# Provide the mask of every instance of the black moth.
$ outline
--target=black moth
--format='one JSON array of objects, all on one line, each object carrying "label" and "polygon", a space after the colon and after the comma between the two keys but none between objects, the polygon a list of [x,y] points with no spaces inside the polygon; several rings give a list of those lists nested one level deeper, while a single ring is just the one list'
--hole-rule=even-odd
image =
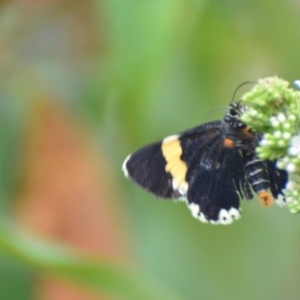
[{"label": "black moth", "polygon": [[125,176],[131,179],[143,188],[159,197],[185,201],[194,217],[205,223],[218,224],[229,224],[240,218],[240,197],[249,200],[253,198],[252,190],[256,193],[264,206],[270,206],[273,202],[273,197],[279,205],[285,202],[283,190],[287,181],[287,171],[277,169],[275,161],[259,159],[255,151],[262,134],[254,132],[244,123],[239,119],[246,108],[239,103],[231,103],[228,108],[223,120],[213,121],[188,130],[180,134],[169,136],[162,140],[140,149],[127,157],[123,165]]}]

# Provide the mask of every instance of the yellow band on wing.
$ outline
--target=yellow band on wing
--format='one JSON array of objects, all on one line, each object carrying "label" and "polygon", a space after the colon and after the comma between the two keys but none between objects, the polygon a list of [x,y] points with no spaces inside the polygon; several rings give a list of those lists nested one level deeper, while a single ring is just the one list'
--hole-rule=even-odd
[{"label": "yellow band on wing", "polygon": [[186,176],[188,168],[185,162],[181,160],[182,150],[180,143],[179,136],[178,135],[174,135],[168,137],[163,140],[161,148],[164,157],[166,161],[165,171],[171,174],[173,178],[172,183],[174,190],[178,190],[181,195],[185,195],[187,191],[188,187],[188,183],[186,181]]}]

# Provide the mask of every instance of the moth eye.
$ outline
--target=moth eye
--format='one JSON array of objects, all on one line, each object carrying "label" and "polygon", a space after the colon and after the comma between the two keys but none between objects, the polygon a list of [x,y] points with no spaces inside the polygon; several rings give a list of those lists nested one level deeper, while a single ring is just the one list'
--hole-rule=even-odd
[{"label": "moth eye", "polygon": [[231,108],[229,112],[231,113],[229,114],[234,116],[238,114],[235,108]]}]

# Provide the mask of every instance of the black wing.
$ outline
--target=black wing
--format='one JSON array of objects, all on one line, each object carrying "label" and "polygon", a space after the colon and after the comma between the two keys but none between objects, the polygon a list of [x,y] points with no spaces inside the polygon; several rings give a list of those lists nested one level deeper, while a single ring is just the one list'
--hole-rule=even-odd
[{"label": "black wing", "polygon": [[199,152],[198,162],[194,166],[190,168],[186,178],[189,182],[189,187],[187,195],[188,206],[194,216],[203,222],[209,222],[213,224],[229,224],[240,217],[240,197],[252,198],[249,185],[245,178],[245,174],[242,156],[240,152],[237,148],[227,148],[223,146],[223,141],[217,141],[211,150],[207,150],[203,153]]},{"label": "black wing", "polygon": [[161,150],[161,146],[162,142],[158,142],[140,149],[135,152],[127,157],[123,164],[123,169],[125,176],[129,178],[135,182],[149,192],[153,193],[157,196],[165,198],[174,198],[174,191],[172,187],[172,178],[171,174],[165,171],[166,162]]},{"label": "black wing", "polygon": [[286,184],[288,180],[288,175],[286,171],[278,169],[276,165],[277,161],[275,159],[274,161],[266,160],[269,175],[270,181],[270,189],[274,197],[277,204],[281,206],[286,204],[286,200],[284,196],[283,189],[285,189]]},{"label": "black wing", "polygon": [[186,201],[194,216],[203,222],[229,224],[240,216],[239,197],[245,195],[247,199],[252,198],[249,185],[245,178],[242,156],[238,148],[227,148],[223,146],[224,138],[222,134],[223,121],[215,121],[195,128],[178,135],[174,135],[166,138],[160,142],[152,144],[137,151],[128,157],[123,164],[123,168],[125,175],[150,192],[160,197],[177,199],[182,198]]},{"label": "black wing", "polygon": [[184,190],[186,173],[188,167],[182,155],[185,157],[189,155],[194,156],[200,149],[204,149],[206,145],[210,143],[213,139],[220,135],[220,129],[222,125],[222,121],[217,121],[208,123],[184,132],[182,134],[170,136],[159,142],[151,144],[138,150],[132,154],[128,156],[123,164],[123,170],[126,177],[128,177],[145,189],[159,197],[176,199],[186,196],[186,191]]}]

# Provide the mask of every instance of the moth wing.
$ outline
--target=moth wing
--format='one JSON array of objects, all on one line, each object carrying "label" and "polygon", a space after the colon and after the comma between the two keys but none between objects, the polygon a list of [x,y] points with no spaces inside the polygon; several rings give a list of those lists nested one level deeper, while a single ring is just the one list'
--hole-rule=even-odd
[{"label": "moth wing", "polygon": [[278,205],[282,206],[286,204],[286,202],[283,191],[285,188],[286,184],[288,180],[288,175],[286,171],[278,169],[276,165],[277,161],[275,159],[274,161],[266,160],[270,181],[270,189],[275,199],[275,201]]},{"label": "moth wing", "polygon": [[205,151],[206,147],[216,138],[221,137],[220,133],[222,121],[215,121],[197,127],[184,132],[178,135],[172,135],[159,142],[151,144],[138,150],[127,157],[123,164],[123,169],[125,176],[131,179],[143,188],[159,197],[177,199],[186,197],[188,186],[186,179],[187,172],[189,167],[188,160],[184,160],[191,155],[193,156],[199,152]]},{"label": "moth wing", "polygon": [[127,157],[123,164],[122,168],[125,175],[126,176],[146,190],[160,197],[167,198],[173,198],[172,179],[171,175],[165,171],[165,167],[166,163],[161,150],[161,142],[157,142],[140,149],[135,152]]},{"label": "moth wing", "polygon": [[189,187],[187,195],[187,203],[194,217],[205,223],[209,222],[213,224],[230,224],[235,220],[240,219],[240,199],[247,192],[247,198],[253,198],[249,192],[250,188],[245,176],[242,153],[236,148],[225,148],[222,140],[216,140],[208,146],[205,152],[201,151],[194,157],[190,163],[190,167],[187,175],[187,179],[189,183]]}]

